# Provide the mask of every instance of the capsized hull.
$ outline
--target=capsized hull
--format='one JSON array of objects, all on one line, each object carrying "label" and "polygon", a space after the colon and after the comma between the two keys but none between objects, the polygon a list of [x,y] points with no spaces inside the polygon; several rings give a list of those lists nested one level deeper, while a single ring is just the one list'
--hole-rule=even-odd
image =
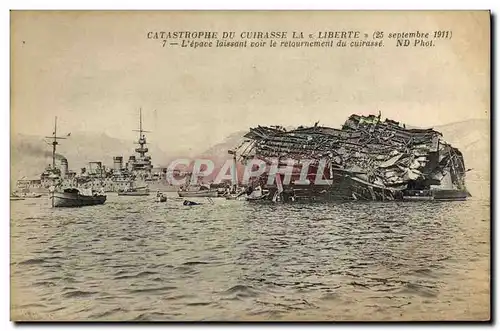
[{"label": "capsized hull", "polygon": [[63,193],[55,192],[51,194],[52,204],[53,207],[78,207],[96,205],[104,204],[106,200],[106,196],[104,195],[88,196],[79,194],[69,193]]},{"label": "capsized hull", "polygon": [[179,197],[209,197],[214,198],[219,196],[217,191],[209,190],[201,190],[199,191],[179,191],[178,193]]}]

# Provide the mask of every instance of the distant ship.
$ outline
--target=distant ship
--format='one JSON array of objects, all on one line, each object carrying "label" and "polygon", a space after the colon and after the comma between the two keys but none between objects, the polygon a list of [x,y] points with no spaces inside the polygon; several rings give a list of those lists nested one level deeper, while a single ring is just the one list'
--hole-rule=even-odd
[{"label": "distant ship", "polygon": [[[153,168],[151,156],[147,155],[148,151],[147,143],[145,133],[150,132],[143,129],[142,116],[142,108],[139,111],[139,129],[134,131],[139,133],[137,144],[140,145],[135,149],[136,155],[131,155],[125,165],[123,163],[123,156],[117,156],[113,157],[113,167],[109,168],[103,165],[102,161],[90,161],[87,167],[81,168],[80,173],[69,170],[68,161],[65,157],[60,154],[54,153],[52,159],[52,163],[48,165],[38,178],[31,179],[23,178],[17,181],[16,186],[19,191],[21,189],[36,193],[48,193],[50,187],[57,185],[62,188],[72,188],[76,187],[81,188],[99,190],[106,192],[123,192],[129,190],[133,187],[146,187],[149,191],[172,192],[176,192],[179,188],[170,184],[167,179],[167,168]],[[58,137],[49,145],[58,144],[57,139],[66,139],[66,137]],[[52,139],[55,137],[51,136],[46,138]]]}]

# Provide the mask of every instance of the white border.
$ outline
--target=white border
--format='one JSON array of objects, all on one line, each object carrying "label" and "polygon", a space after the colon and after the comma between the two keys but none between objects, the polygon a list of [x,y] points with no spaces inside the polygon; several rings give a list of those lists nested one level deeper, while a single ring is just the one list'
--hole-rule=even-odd
[{"label": "white border", "polygon": [[[498,5],[499,1],[483,1],[477,0],[468,2],[456,1],[448,3],[434,0],[406,1],[343,1],[335,3],[311,0],[301,1],[274,1],[264,0],[242,1],[190,1],[186,0],[172,2],[144,0],[135,2],[127,1],[79,0],[81,1],[44,1],[42,5],[41,1],[6,1],[2,2],[3,11],[1,13],[2,31],[1,35],[3,47],[2,58],[2,103],[4,107],[0,122],[3,127],[0,132],[5,136],[1,138],[3,155],[10,155],[10,111],[9,98],[10,94],[9,61],[9,9],[106,9],[121,10],[170,9],[174,10],[187,9],[306,9],[316,9],[358,10],[365,9],[369,10],[420,9],[490,9],[495,13],[499,14]],[[1,264],[5,269],[1,274],[2,298],[0,307],[2,330],[14,330],[14,325],[10,322],[9,281],[10,224],[9,205],[7,197],[9,194],[10,176],[0,176],[2,189],[1,209],[5,216],[1,221],[3,241],[1,240],[2,247]],[[1,173],[6,174],[10,172],[10,157],[4,157]],[[120,329],[124,325],[91,325],[94,329],[101,330],[108,328]],[[366,329],[373,327],[375,325],[360,325],[355,328]],[[408,327],[415,327],[438,328],[423,325],[408,325]],[[269,328],[272,326],[254,325],[255,328]],[[84,329],[83,325],[70,326],[75,329]],[[183,326],[165,325],[170,328],[177,329]],[[31,330],[36,326],[24,326],[24,330]],[[498,94],[498,84],[492,93]],[[347,327],[347,325],[332,325],[332,327]],[[145,326],[134,326],[139,329],[145,329]],[[479,326],[467,326],[467,328],[479,328]],[[494,235],[498,235],[498,224]],[[235,328],[240,325],[234,325],[229,328]],[[447,325],[453,329],[456,325]],[[405,324],[397,326],[405,328]],[[492,314],[498,316],[495,310]],[[298,325],[302,327],[310,327],[303,325]],[[495,141],[496,146],[499,141]],[[62,328],[70,327],[66,325]]]}]

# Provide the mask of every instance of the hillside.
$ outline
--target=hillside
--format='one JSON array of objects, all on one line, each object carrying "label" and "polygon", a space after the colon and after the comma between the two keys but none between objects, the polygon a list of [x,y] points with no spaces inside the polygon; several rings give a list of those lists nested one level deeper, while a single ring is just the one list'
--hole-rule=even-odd
[{"label": "hillside", "polygon": [[490,124],[488,120],[477,119],[435,127],[435,129],[443,134],[444,139],[454,146],[460,149],[464,156],[466,168],[473,168],[468,174],[469,179],[474,180],[489,180],[490,160]]}]

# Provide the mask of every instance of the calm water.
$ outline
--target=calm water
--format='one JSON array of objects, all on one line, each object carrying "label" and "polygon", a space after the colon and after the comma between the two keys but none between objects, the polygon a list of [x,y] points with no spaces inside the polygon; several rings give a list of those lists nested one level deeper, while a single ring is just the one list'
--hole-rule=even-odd
[{"label": "calm water", "polygon": [[153,197],[121,197],[110,195],[105,205],[71,209],[51,209],[47,198],[11,202],[11,319],[20,320],[426,320],[431,319],[464,320],[489,318],[489,288],[490,224],[488,200],[473,200],[465,202],[358,203],[294,205],[259,205],[245,202],[214,199],[213,206],[201,198],[205,205],[188,207],[173,196],[167,203],[155,203]]}]

